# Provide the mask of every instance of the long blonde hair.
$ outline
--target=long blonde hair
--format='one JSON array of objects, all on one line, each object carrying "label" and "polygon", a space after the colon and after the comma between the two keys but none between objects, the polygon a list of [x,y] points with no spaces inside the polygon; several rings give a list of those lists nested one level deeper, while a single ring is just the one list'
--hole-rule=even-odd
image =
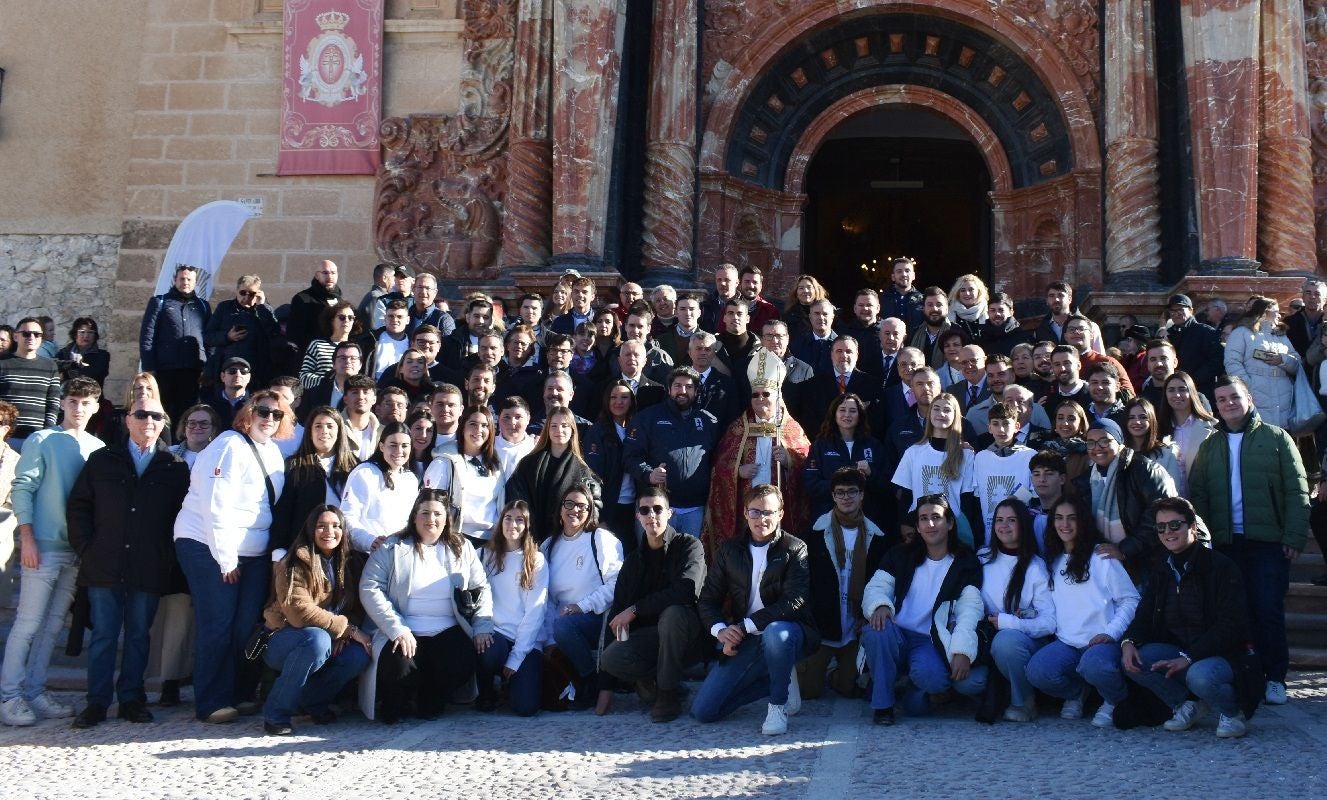
[{"label": "long blonde hair", "polygon": [[[962,434],[963,417],[960,404],[956,396],[946,391],[936,396],[927,411],[926,422],[923,435],[918,444],[929,446],[930,439],[943,437],[945,441],[945,457],[940,467],[941,474],[948,481],[957,480],[961,475],[964,457]],[[935,430],[931,418],[931,413],[937,403],[946,403],[953,409],[954,419],[949,428],[945,430]]]}]

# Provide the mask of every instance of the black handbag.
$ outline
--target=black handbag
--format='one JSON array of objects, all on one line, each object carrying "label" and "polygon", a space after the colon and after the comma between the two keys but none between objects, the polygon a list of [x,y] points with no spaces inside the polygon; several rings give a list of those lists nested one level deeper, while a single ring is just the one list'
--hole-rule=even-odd
[{"label": "black handbag", "polygon": [[276,631],[267,629],[265,625],[259,624],[255,628],[245,645],[243,652],[245,659],[252,662],[256,662],[260,660],[271,638]]},{"label": "black handbag", "polygon": [[458,587],[454,589],[454,603],[457,613],[461,615],[467,623],[473,624],[479,609],[479,602],[483,587],[466,588]]}]

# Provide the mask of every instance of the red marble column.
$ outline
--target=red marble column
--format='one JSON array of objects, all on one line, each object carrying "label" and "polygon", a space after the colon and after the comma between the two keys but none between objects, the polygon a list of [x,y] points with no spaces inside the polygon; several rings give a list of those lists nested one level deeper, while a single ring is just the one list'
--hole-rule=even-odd
[{"label": "red marble column", "polygon": [[1257,190],[1259,107],[1259,0],[1181,0],[1181,20],[1187,75],[1201,265],[1204,271],[1243,271],[1257,269]]},{"label": "red marble column", "polygon": [[1106,273],[1112,283],[1133,280],[1152,282],[1159,280],[1160,254],[1160,215],[1156,83],[1155,78],[1153,5],[1151,0],[1107,0],[1105,7],[1105,57],[1104,61],[1106,152]]},{"label": "red marble column", "polygon": [[648,108],[642,261],[647,270],[669,269],[689,271],[692,266],[696,164],[697,0],[656,0],[653,14],[650,99]]},{"label": "red marble column", "polygon": [[554,54],[552,144],[553,192],[553,223],[552,246],[555,261],[600,263],[604,252],[608,200],[612,170],[621,46],[625,28],[624,0],[557,0],[554,6],[553,50]]},{"label": "red marble column", "polygon": [[551,253],[553,178],[549,112],[552,66],[552,0],[520,0],[514,49],[511,112],[508,146],[508,186],[505,204],[500,264],[504,267],[545,265]]},{"label": "red marble column", "polygon": [[1263,266],[1269,272],[1316,271],[1312,158],[1306,82],[1304,13],[1302,0],[1263,0],[1261,10],[1261,85],[1262,101],[1258,161],[1259,228],[1258,237]]}]

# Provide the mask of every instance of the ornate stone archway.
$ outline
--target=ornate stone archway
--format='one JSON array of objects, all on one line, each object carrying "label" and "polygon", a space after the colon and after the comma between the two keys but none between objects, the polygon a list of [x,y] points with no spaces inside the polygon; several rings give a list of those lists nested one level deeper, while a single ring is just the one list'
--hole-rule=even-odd
[{"label": "ornate stone archway", "polygon": [[1101,259],[1100,156],[1092,100],[1097,90],[1089,69],[1079,74],[1053,39],[1009,10],[970,2],[934,4],[884,2],[850,14],[831,13],[830,4],[813,3],[765,26],[733,64],[715,70],[727,75],[712,97],[701,156],[700,264],[704,270],[724,261],[745,261],[769,269],[776,294],[801,268],[802,183],[807,163],[830,130],[849,115],[874,106],[896,103],[924,108],[945,117],[966,131],[986,157],[993,184],[991,196],[995,282],[1019,296],[1038,291],[1040,284],[1058,278],[1098,281]]}]

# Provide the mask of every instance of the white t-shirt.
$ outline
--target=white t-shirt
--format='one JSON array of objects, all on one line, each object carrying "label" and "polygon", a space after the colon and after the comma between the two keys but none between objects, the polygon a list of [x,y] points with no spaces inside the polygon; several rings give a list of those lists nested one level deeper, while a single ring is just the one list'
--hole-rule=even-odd
[{"label": "white t-shirt", "polygon": [[386,370],[396,365],[409,347],[409,336],[404,336],[399,340],[393,339],[388,333],[384,332],[377,339],[375,349],[375,368],[374,379],[378,380]]},{"label": "white t-shirt", "polygon": [[976,454],[973,460],[973,481],[974,491],[981,503],[982,519],[988,530],[991,525],[993,514],[998,503],[1011,496],[1015,496],[1025,501],[1030,498],[1030,461],[1035,454],[1033,449],[1015,444],[1013,453],[1008,456],[1000,456],[988,449]]},{"label": "white t-shirt", "polygon": [[940,469],[946,453],[935,449],[928,441],[910,447],[903,453],[892,479],[894,484],[912,492],[912,500],[909,510],[915,509],[919,498],[931,494],[945,494],[955,515],[960,513],[960,495],[973,489],[973,454],[964,449],[962,465],[958,479],[950,481],[942,475]]},{"label": "white t-shirt", "polygon": [[500,460],[503,481],[511,477],[520,459],[531,452],[535,444],[536,438],[527,434],[520,443],[512,444],[500,435],[494,439],[495,448]]},{"label": "white t-shirt", "polygon": [[900,606],[896,618],[897,624],[904,629],[930,636],[932,621],[932,614],[939,592],[950,566],[954,560],[952,555],[947,554],[943,559],[935,560],[928,557],[916,569],[907,594]]},{"label": "white t-shirt", "polygon": [[[841,528],[844,544],[844,563],[838,566],[839,603],[842,635],[839,641],[833,642],[826,641],[821,643],[831,647],[840,647],[856,638],[854,631],[858,611],[850,606],[847,599],[850,579],[853,565],[853,554],[857,539],[860,534],[860,528]],[[828,530],[825,535],[830,554],[835,553]]]},{"label": "white t-shirt", "polygon": [[418,636],[432,636],[456,625],[452,583],[446,564],[446,557],[442,550],[448,545],[441,541],[429,546],[424,546],[422,558],[412,553],[417,562],[412,571],[408,595],[402,604],[403,620],[412,633]]}]

